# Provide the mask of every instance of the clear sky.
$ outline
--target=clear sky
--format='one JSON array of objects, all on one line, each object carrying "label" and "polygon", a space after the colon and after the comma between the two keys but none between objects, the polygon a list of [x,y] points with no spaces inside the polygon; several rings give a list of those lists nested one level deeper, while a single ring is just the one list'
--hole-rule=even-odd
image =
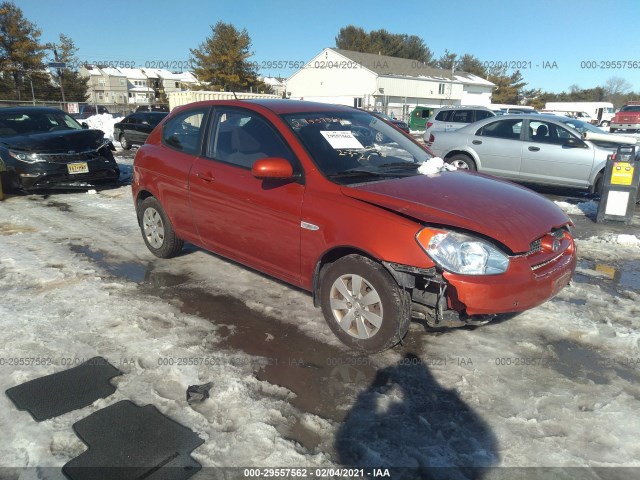
[{"label": "clear sky", "polygon": [[[293,1],[289,0],[106,0],[15,0],[26,17],[40,28],[43,42],[55,42],[61,32],[71,36],[79,50],[78,55],[82,61],[134,62],[137,67],[152,66],[168,62],[171,67],[189,61],[189,48],[197,48],[211,33],[211,26],[220,20],[247,30],[252,40],[253,60],[261,67],[270,61],[291,62],[308,62],[325,47],[335,47],[335,38],[341,27],[353,24],[368,31],[384,28],[393,33],[404,33],[421,37],[437,58],[447,50],[460,54],[469,53],[486,62],[508,62],[510,67],[520,67],[528,88],[539,88],[559,93],[575,83],[581,88],[592,88],[603,84],[611,77],[621,77],[630,83],[635,91],[640,91],[640,0],[404,0],[400,1],[352,0]],[[260,68],[260,74],[288,77],[296,70]]]}]

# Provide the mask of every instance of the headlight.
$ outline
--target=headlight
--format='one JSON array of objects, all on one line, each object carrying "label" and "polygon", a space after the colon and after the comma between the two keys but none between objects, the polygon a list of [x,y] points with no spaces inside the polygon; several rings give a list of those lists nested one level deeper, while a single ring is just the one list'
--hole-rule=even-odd
[{"label": "headlight", "polygon": [[427,229],[422,229],[416,237],[418,242],[434,262],[444,270],[459,274],[476,275],[492,275],[504,273],[509,265],[509,257],[486,241],[463,234],[452,232],[437,232]]},{"label": "headlight", "polygon": [[32,153],[28,153],[11,150],[9,150],[9,155],[13,158],[19,161],[31,164],[41,162],[46,162],[38,154]]}]

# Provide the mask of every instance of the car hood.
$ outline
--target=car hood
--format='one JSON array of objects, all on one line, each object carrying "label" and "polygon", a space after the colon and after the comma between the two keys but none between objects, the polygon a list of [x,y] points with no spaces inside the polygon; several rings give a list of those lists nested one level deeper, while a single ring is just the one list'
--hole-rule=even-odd
[{"label": "car hood", "polygon": [[36,153],[67,153],[71,151],[79,152],[96,149],[101,145],[104,134],[101,130],[91,129],[86,129],[82,130],[65,130],[27,135],[0,138],[0,142],[8,148],[21,151]]},{"label": "car hood", "polygon": [[570,222],[569,217],[554,203],[530,190],[515,184],[476,173],[457,171],[447,171],[434,176],[421,175],[355,186],[341,186],[342,193],[350,197],[400,213],[425,223],[446,226],[476,232],[500,242],[517,254],[529,251],[531,243],[545,234]]}]

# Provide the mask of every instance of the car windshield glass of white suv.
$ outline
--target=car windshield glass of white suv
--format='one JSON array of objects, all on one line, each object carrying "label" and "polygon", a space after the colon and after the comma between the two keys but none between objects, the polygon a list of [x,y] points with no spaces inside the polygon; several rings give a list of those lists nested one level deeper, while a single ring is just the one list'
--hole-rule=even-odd
[{"label": "car windshield glass of white suv", "polygon": [[65,130],[71,129],[76,130],[81,130],[82,128],[80,124],[68,115],[62,112],[0,112],[0,137],[7,137],[19,135],[27,135]]},{"label": "car windshield glass of white suv", "polygon": [[425,161],[431,158],[427,151],[385,122],[366,112],[315,112],[283,115],[285,121],[307,149],[320,171],[328,178],[337,183],[343,184],[369,182],[392,177],[412,176],[417,174],[417,168]]}]

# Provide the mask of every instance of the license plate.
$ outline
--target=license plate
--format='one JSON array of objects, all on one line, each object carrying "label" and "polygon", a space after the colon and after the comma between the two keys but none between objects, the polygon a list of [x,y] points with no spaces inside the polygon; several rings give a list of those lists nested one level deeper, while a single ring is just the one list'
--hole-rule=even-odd
[{"label": "license plate", "polygon": [[559,278],[554,281],[553,286],[552,295],[555,295],[561,290],[569,283],[571,279],[572,273],[571,271],[565,271]]},{"label": "license plate", "polygon": [[70,174],[89,173],[88,163],[84,162],[79,162],[81,163],[72,163],[67,165],[69,175]]}]

